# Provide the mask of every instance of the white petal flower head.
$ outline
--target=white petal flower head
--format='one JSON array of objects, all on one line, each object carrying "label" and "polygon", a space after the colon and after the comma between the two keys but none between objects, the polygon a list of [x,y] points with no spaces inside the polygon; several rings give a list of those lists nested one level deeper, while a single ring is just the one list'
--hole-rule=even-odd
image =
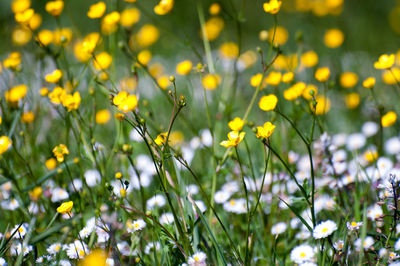
[{"label": "white petal flower head", "polygon": [[166,202],[165,198],[161,195],[155,195],[147,201],[147,207],[149,210],[153,210],[156,207],[161,208],[159,207],[163,207],[166,203]]},{"label": "white petal flower head", "polygon": [[191,256],[188,259],[188,264],[191,266],[201,266],[206,265],[206,259],[207,257],[205,253],[200,251],[195,253]]},{"label": "white petal flower head", "polygon": [[336,223],[330,220],[329,220],[322,222],[315,227],[313,231],[313,237],[316,239],[326,238],[327,237],[337,230],[337,226]]},{"label": "white petal flower head", "polygon": [[387,140],[385,144],[385,150],[387,153],[392,155],[400,153],[400,138],[398,137],[392,137]]},{"label": "white petal flower head", "polygon": [[52,255],[57,254],[62,248],[62,247],[61,243],[55,243],[51,245],[47,248],[47,252]]},{"label": "white petal flower head", "polygon": [[359,133],[355,133],[348,136],[346,146],[348,150],[352,151],[357,150],[363,147],[366,143],[366,138],[363,134]]},{"label": "white petal flower head", "polygon": [[19,224],[15,225],[15,227],[11,230],[11,234],[12,233],[16,232],[15,233],[13,237],[18,239],[23,238],[26,234],[28,230],[28,225],[27,223],[23,223],[20,227]]},{"label": "white petal flower head", "polygon": [[129,221],[126,223],[127,227],[127,231],[130,233],[137,231],[139,231],[146,227],[146,223],[143,219],[139,219],[132,222]]},{"label": "white petal flower head", "polygon": [[290,258],[293,262],[298,263],[300,263],[311,262],[315,254],[314,249],[310,246],[306,244],[304,244],[296,247],[292,250],[290,254]]},{"label": "white petal flower head", "polygon": [[163,214],[159,217],[159,221],[162,225],[166,224],[170,224],[174,222],[174,218],[172,213],[168,212]]},{"label": "white petal flower head", "polygon": [[0,266],[6,266],[7,264],[6,260],[5,259],[0,257]]},{"label": "white petal flower head", "polygon": [[366,251],[367,250],[374,244],[374,241],[372,237],[371,236],[367,236],[364,240],[362,244],[362,246],[361,243],[362,239],[360,238],[357,239],[354,243],[355,247],[356,245],[356,250],[358,251],[362,250],[361,249],[361,245]]},{"label": "white petal flower head", "polygon": [[400,237],[396,242],[394,246],[394,250],[397,250],[395,251],[400,250]]},{"label": "white petal flower head", "polygon": [[89,187],[93,187],[100,183],[101,179],[101,176],[98,170],[94,169],[90,169],[92,170],[87,170],[84,174],[84,176],[86,180],[86,182]]},{"label": "white petal flower head", "polygon": [[379,128],[378,124],[374,122],[370,121],[367,121],[362,127],[362,132],[363,132],[365,136],[369,137],[373,136],[378,132]]},{"label": "white petal flower head", "polygon": [[276,224],[271,227],[271,234],[276,235],[278,235],[284,233],[286,231],[287,227],[286,223],[282,222],[280,222]]},{"label": "white petal flower head", "polygon": [[75,240],[73,243],[69,244],[67,250],[67,254],[70,259],[81,259],[87,254],[89,254],[89,250],[86,244],[84,242],[82,246],[82,242],[78,240]]},{"label": "white petal flower head", "polygon": [[348,230],[353,231],[355,230],[359,230],[360,228],[363,224],[363,222],[357,222],[353,221],[351,222],[347,222],[346,226],[347,225]]}]

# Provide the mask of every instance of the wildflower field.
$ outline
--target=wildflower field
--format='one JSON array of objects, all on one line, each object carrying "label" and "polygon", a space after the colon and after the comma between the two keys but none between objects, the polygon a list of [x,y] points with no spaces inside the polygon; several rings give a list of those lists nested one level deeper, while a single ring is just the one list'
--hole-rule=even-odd
[{"label": "wildflower field", "polygon": [[0,0],[0,265],[323,265],[400,265],[400,124],[397,117],[400,111],[400,1],[391,0],[106,0]]}]

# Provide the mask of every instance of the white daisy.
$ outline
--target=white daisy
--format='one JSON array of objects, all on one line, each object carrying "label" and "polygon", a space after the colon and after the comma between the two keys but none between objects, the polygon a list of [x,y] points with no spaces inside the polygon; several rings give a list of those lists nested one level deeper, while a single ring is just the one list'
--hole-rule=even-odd
[{"label": "white daisy", "polygon": [[166,202],[165,198],[161,195],[156,195],[147,200],[147,209],[152,210],[157,206],[158,208],[163,207],[166,203]]},{"label": "white daisy", "polygon": [[22,244],[20,243],[13,243],[10,249],[12,257],[13,256],[18,256],[23,251],[23,255],[26,256],[29,252],[33,250],[33,247],[30,245],[26,246],[25,244],[22,250]]},{"label": "white daisy", "polygon": [[337,241],[333,244],[333,245],[335,249],[339,251],[343,250],[344,245],[344,241],[343,240],[339,240]]},{"label": "white daisy", "polygon": [[82,242],[78,240],[75,240],[74,242],[68,245],[67,251],[66,251],[69,258],[72,259],[81,259],[86,255],[84,254],[89,254],[89,250],[86,244],[84,242],[82,246]]},{"label": "white daisy", "polygon": [[220,204],[224,203],[230,198],[231,194],[226,191],[220,190],[221,191],[217,191],[214,195],[214,199],[216,203]]},{"label": "white daisy", "polygon": [[365,123],[364,124],[362,127],[362,132],[363,132],[365,136],[369,137],[373,136],[378,132],[379,128],[378,124],[374,122],[370,121],[369,121]]},{"label": "white daisy", "polygon": [[101,176],[98,170],[94,169],[90,169],[85,172],[84,175],[86,182],[89,187],[93,187],[100,183],[101,179]]},{"label": "white daisy", "polygon": [[18,239],[23,238],[26,234],[28,230],[28,224],[26,223],[24,223],[20,226],[19,224],[15,225],[13,229],[11,230],[11,234],[15,232],[14,236],[13,237]]},{"label": "white daisy", "polygon": [[47,248],[47,252],[52,255],[57,254],[62,248],[62,247],[61,243],[55,243],[51,245]]},{"label": "white daisy", "polygon": [[146,227],[146,223],[143,219],[139,219],[132,222],[128,221],[127,220],[126,226],[127,224],[127,231],[130,233],[137,231],[139,231]]},{"label": "white daisy", "polygon": [[83,239],[88,237],[93,231],[94,227],[89,226],[85,226],[82,230],[80,230],[79,234],[82,239],[83,237]]},{"label": "white daisy", "polygon": [[278,235],[284,233],[286,231],[287,227],[286,223],[282,222],[280,222],[276,224],[271,227],[271,234],[276,235]]},{"label": "white daisy", "polygon": [[400,138],[398,137],[391,137],[393,138],[389,138],[385,143],[385,150],[387,153],[392,155],[400,153]]},{"label": "white daisy", "polygon": [[58,188],[54,188],[51,192],[52,193],[51,200],[52,202],[56,202],[64,200],[70,197],[69,196],[68,192],[65,189],[57,187]]},{"label": "white daisy", "polygon": [[304,244],[296,247],[292,250],[290,254],[290,258],[293,262],[298,263],[302,263],[312,261],[313,258],[315,254],[314,249],[310,246],[306,244]]},{"label": "white daisy", "polygon": [[159,218],[159,222],[164,225],[165,224],[170,224],[174,222],[174,219],[173,214],[168,212],[169,213],[166,213],[162,214]]},{"label": "white daisy", "polygon": [[326,238],[327,237],[337,230],[337,226],[336,223],[330,220],[329,220],[322,222],[315,227],[313,231],[313,237],[316,239]]},{"label": "white daisy", "polygon": [[366,250],[368,250],[374,243],[374,241],[372,237],[371,236],[367,236],[364,240],[362,244],[361,243],[361,238],[358,238],[354,243],[355,247],[356,245],[356,250],[359,251],[361,250],[361,246]]},{"label": "white daisy", "polygon": [[352,221],[351,223],[349,222],[346,223],[348,230],[352,231],[356,230],[360,230],[359,229],[363,224],[363,222],[358,222]]},{"label": "white daisy", "polygon": [[349,135],[347,139],[346,145],[347,149],[351,151],[358,150],[363,147],[366,143],[366,138],[363,134],[359,133],[354,133],[350,135]]},{"label": "white daisy", "polygon": [[206,259],[207,257],[205,253],[200,251],[195,253],[191,256],[188,259],[188,265],[193,266],[201,266],[206,265]]}]

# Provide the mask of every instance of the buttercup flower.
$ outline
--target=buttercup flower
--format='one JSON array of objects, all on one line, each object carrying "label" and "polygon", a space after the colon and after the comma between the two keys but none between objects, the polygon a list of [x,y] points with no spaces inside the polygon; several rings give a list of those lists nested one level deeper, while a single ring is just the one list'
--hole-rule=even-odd
[{"label": "buttercup flower", "polygon": [[267,2],[263,4],[263,8],[265,12],[272,14],[277,14],[280,10],[280,8],[282,4],[282,2],[278,0],[270,0],[267,4]]},{"label": "buttercup flower", "polygon": [[396,122],[397,118],[397,114],[395,113],[396,112],[390,111],[383,115],[381,119],[381,123],[383,127],[387,127],[391,126]]},{"label": "buttercup flower", "polygon": [[186,60],[181,62],[176,66],[176,72],[180,75],[186,75],[190,73],[192,69],[193,66],[191,61],[190,60]]},{"label": "buttercup flower", "polygon": [[62,77],[63,75],[61,70],[57,69],[55,70],[54,71],[50,73],[45,76],[45,80],[50,83],[58,83],[58,82]]},{"label": "buttercup flower", "polygon": [[245,135],[245,132],[232,131],[230,132],[229,132],[227,136],[228,136],[228,140],[225,140],[220,143],[220,145],[225,147],[227,148],[232,147],[236,147],[243,139]]},{"label": "buttercup flower", "polygon": [[21,100],[26,96],[28,89],[26,85],[22,84],[11,88],[11,89],[5,92],[5,97],[6,101],[14,105],[17,105],[19,102]]},{"label": "buttercup flower", "polygon": [[257,127],[257,131],[256,134],[257,138],[269,138],[272,134],[274,131],[276,126],[274,125],[270,122],[266,122],[262,127],[260,126]]},{"label": "buttercup flower", "polygon": [[65,144],[61,144],[53,148],[53,151],[52,151],[54,155],[57,159],[58,163],[59,161],[60,163],[64,161],[64,155],[68,155],[69,153],[69,151]]},{"label": "buttercup flower", "polygon": [[344,35],[342,31],[334,28],[335,29],[330,29],[327,31],[326,32],[324,36],[324,41],[325,45],[329,48],[336,48],[342,45],[342,44],[344,40]]},{"label": "buttercup flower", "polygon": [[164,15],[170,12],[172,9],[174,5],[174,0],[160,0],[160,2],[154,8],[154,12],[159,15]]},{"label": "buttercup flower", "polygon": [[63,10],[64,6],[64,2],[61,0],[54,0],[56,1],[51,1],[47,2],[45,7],[46,11],[52,15],[53,16],[59,16]]},{"label": "buttercup flower", "polygon": [[368,77],[368,78],[364,80],[362,84],[363,86],[364,87],[369,89],[374,87],[375,83],[376,83],[376,79],[373,77]]},{"label": "buttercup flower", "polygon": [[89,12],[88,10],[87,15],[88,17],[93,19],[102,17],[106,10],[106,4],[102,1],[97,2],[99,3],[92,4],[89,8]]},{"label": "buttercup flower", "polygon": [[264,111],[269,111],[274,110],[277,104],[278,100],[278,98],[273,94],[272,94],[265,96],[261,97],[261,98],[258,105],[259,105],[259,108]]},{"label": "buttercup flower", "polygon": [[233,131],[238,131],[242,130],[243,126],[244,126],[244,122],[241,118],[237,117],[235,118],[231,121],[228,124],[229,128]]},{"label": "buttercup flower", "polygon": [[320,67],[322,68],[318,68],[315,73],[315,78],[320,82],[324,82],[328,80],[330,76],[330,71],[328,67]]},{"label": "buttercup flower", "polygon": [[62,214],[69,213],[72,209],[73,205],[73,201],[68,201],[70,202],[66,202],[62,203],[57,209],[57,212]]},{"label": "buttercup flower", "polygon": [[8,150],[11,146],[12,142],[7,136],[1,136],[0,139],[0,154],[2,154]]},{"label": "buttercup flower", "polygon": [[137,96],[133,94],[127,94],[129,93],[125,91],[121,91],[113,98],[113,102],[118,108],[118,109],[124,112],[128,112],[133,110],[136,109],[138,102]]},{"label": "buttercup flower", "polygon": [[374,63],[374,67],[377,69],[390,69],[393,65],[395,62],[395,54],[389,54],[391,55],[385,54],[384,54],[380,56],[378,60]]}]

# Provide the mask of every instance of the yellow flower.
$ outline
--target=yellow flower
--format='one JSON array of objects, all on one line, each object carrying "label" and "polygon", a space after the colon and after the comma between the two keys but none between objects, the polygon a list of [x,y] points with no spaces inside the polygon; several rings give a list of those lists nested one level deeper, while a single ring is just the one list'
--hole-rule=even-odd
[{"label": "yellow flower", "polygon": [[308,85],[307,85],[303,92],[302,96],[307,100],[311,100],[313,98],[311,94],[310,95],[311,90],[314,96],[318,93],[318,89],[315,85],[311,84],[310,84]]},{"label": "yellow flower", "polygon": [[60,104],[62,98],[66,93],[65,89],[64,89],[61,87],[55,87],[52,92],[49,93],[48,96],[51,102],[55,104]]},{"label": "yellow flower", "polygon": [[28,89],[26,85],[25,84],[21,84],[11,88],[11,89],[5,92],[5,98],[7,102],[9,102],[14,105],[19,103],[19,101],[25,97],[27,93]]},{"label": "yellow flower", "polygon": [[74,54],[77,59],[81,62],[86,62],[91,58],[94,51],[97,46],[102,40],[100,35],[98,32],[94,32],[89,34],[82,40],[77,42],[74,46]]},{"label": "yellow flower", "polygon": [[10,68],[14,70],[20,66],[21,62],[21,54],[18,52],[11,52],[8,57],[3,62],[3,66],[6,68]]},{"label": "yellow flower", "polygon": [[158,28],[151,24],[147,24],[143,25],[136,35],[136,40],[137,44],[141,47],[147,47],[155,43],[158,39],[160,34]]},{"label": "yellow flower", "polygon": [[115,11],[114,11],[104,16],[101,22],[101,32],[107,35],[112,33],[115,31],[116,31],[118,24],[120,20],[120,16],[119,12]]},{"label": "yellow flower", "polygon": [[350,109],[354,109],[358,107],[360,102],[360,97],[358,93],[351,93],[346,95],[345,100],[346,106]]},{"label": "yellow flower", "polygon": [[34,14],[34,10],[30,8],[18,13],[16,13],[15,16],[15,21],[21,24],[27,25]]},{"label": "yellow flower", "polygon": [[68,109],[68,113],[69,112],[72,110],[76,110],[78,109],[81,102],[81,97],[79,92],[75,92],[74,94],[64,94],[60,97],[62,105]]},{"label": "yellow flower", "polygon": [[55,169],[56,165],[57,167],[57,163],[56,159],[52,158],[48,158],[50,159],[46,160],[45,165],[48,170],[52,170]]},{"label": "yellow flower", "polygon": [[316,115],[320,115],[325,114],[330,110],[331,103],[329,98],[320,95],[316,96],[316,102],[317,102],[315,110],[311,102],[310,105],[311,109],[315,112]]},{"label": "yellow flower", "polygon": [[287,56],[280,54],[276,59],[273,65],[274,68],[280,70],[280,69],[284,69],[292,71],[297,67],[299,60],[296,54],[291,54]]},{"label": "yellow flower", "polygon": [[258,105],[259,105],[259,108],[264,111],[269,111],[274,110],[277,104],[278,100],[278,99],[274,94],[270,94],[262,97],[261,98]]},{"label": "yellow flower", "polygon": [[167,75],[163,75],[157,78],[157,83],[161,89],[166,90],[170,84],[169,77]]},{"label": "yellow flower", "polygon": [[61,0],[54,0],[56,1],[51,1],[47,2],[45,7],[46,11],[52,15],[53,16],[59,16],[63,10],[64,6],[64,2]]},{"label": "yellow flower", "polygon": [[193,66],[191,61],[190,60],[186,60],[181,62],[176,66],[176,72],[180,75],[186,75],[190,73],[192,69]]},{"label": "yellow flower", "polygon": [[257,138],[269,138],[274,131],[276,126],[274,125],[270,122],[265,122],[263,126],[259,126],[258,125],[256,134]]},{"label": "yellow flower", "polygon": [[250,79],[250,85],[254,87],[258,87],[262,81],[263,76],[262,73],[257,73],[259,74],[253,75]]},{"label": "yellow flower", "polygon": [[373,77],[368,77],[368,78],[364,80],[362,84],[363,86],[364,87],[370,89],[374,87],[376,82],[376,79]]},{"label": "yellow flower", "polygon": [[12,33],[12,41],[17,45],[21,46],[27,43],[31,40],[32,34],[30,30],[25,27],[21,27],[19,26],[15,28]]},{"label": "yellow flower", "polygon": [[161,146],[159,145],[164,145],[166,140],[167,134],[167,132],[162,132],[164,133],[160,133],[156,138],[154,141],[156,145]]},{"label": "yellow flower", "polygon": [[152,53],[148,50],[143,50],[139,52],[137,56],[137,59],[140,64],[144,66],[147,66],[150,61],[152,57]]},{"label": "yellow flower", "polygon": [[342,31],[334,28],[335,29],[330,29],[327,31],[326,32],[324,36],[324,41],[325,45],[329,48],[336,48],[342,45],[342,44],[344,40],[344,35]]},{"label": "yellow flower", "polygon": [[37,40],[38,40],[40,45],[47,46],[53,41],[53,32],[49,30],[45,29],[39,32],[37,36]]},{"label": "yellow flower", "polygon": [[120,91],[113,99],[113,104],[117,106],[119,110],[123,111],[124,112],[128,112],[133,110],[137,107],[138,101],[136,95],[132,94],[133,95],[128,94],[128,92],[124,91]]},{"label": "yellow flower", "polygon": [[105,109],[98,111],[96,114],[96,123],[99,124],[104,124],[108,122],[110,120],[111,116],[110,112],[106,109]]},{"label": "yellow flower", "polygon": [[106,266],[107,255],[105,251],[100,250],[96,250],[85,256],[82,261],[81,266]]},{"label": "yellow flower", "polygon": [[33,190],[29,191],[30,198],[34,201],[37,201],[40,197],[42,195],[43,189],[40,187],[35,187]]},{"label": "yellow flower", "polygon": [[266,13],[275,14],[277,14],[279,11],[282,4],[282,2],[278,0],[270,0],[268,4],[267,2],[263,4],[263,8]]},{"label": "yellow flower", "polygon": [[69,213],[70,213],[73,207],[73,201],[68,201],[70,202],[65,202],[60,205],[57,209],[57,212],[62,214]]},{"label": "yellow flower", "polygon": [[215,74],[208,74],[202,78],[202,82],[204,87],[208,90],[215,90],[218,86],[220,83],[221,79],[219,75]]},{"label": "yellow flower", "polygon": [[63,28],[59,29],[56,29],[53,33],[53,40],[54,44],[59,45],[66,45],[71,41],[72,37],[73,34],[71,29],[67,28]]},{"label": "yellow flower", "polygon": [[120,121],[123,121],[125,119],[125,115],[122,113],[116,113],[115,116],[116,119]]},{"label": "yellow flower", "polygon": [[382,78],[384,83],[390,85],[392,85],[398,83],[400,79],[400,68],[396,67],[392,67],[390,71],[388,70],[387,70],[382,73]]},{"label": "yellow flower", "polygon": [[[283,27],[281,26],[277,26],[276,28],[274,40],[274,45],[282,45],[286,43],[288,41],[289,35],[288,31]],[[274,34],[274,29],[273,27],[269,29],[268,34],[268,39],[271,44]]]},{"label": "yellow flower", "polygon": [[364,154],[364,158],[370,163],[371,163],[378,159],[378,152],[375,150],[366,150]]},{"label": "yellow flower", "polygon": [[179,144],[183,142],[184,138],[184,134],[180,131],[174,131],[170,133],[169,140],[169,145],[173,146]]},{"label": "yellow flower", "polygon": [[232,147],[236,147],[243,139],[245,135],[245,132],[232,131],[230,132],[229,132],[227,136],[228,136],[228,140],[225,140],[220,143],[220,145],[225,147],[226,148]]},{"label": "yellow flower", "polygon": [[29,8],[30,8],[31,2],[30,0],[13,0],[11,4],[11,8],[13,13],[19,13],[24,11]]},{"label": "yellow flower", "polygon": [[137,85],[137,80],[133,77],[126,77],[122,79],[121,79],[119,83],[119,85],[121,90],[130,91],[134,91],[136,89]]},{"label": "yellow flower", "polygon": [[239,49],[237,44],[233,42],[225,42],[227,43],[223,43],[220,47],[219,52],[222,57],[229,59],[235,59],[239,54]]},{"label": "yellow flower", "polygon": [[151,64],[148,68],[149,72],[152,77],[158,77],[163,74],[164,70],[164,68],[162,64],[160,63],[153,63],[155,64]]},{"label": "yellow flower", "polygon": [[265,82],[270,85],[275,86],[279,85],[281,81],[282,75],[280,72],[271,71],[268,76],[264,79]]},{"label": "yellow flower", "polygon": [[126,9],[121,13],[120,24],[125,27],[130,27],[135,24],[140,20],[140,11],[136,8],[129,8],[131,9]]},{"label": "yellow flower", "polygon": [[293,81],[294,77],[294,73],[292,72],[288,72],[282,75],[282,81],[285,83],[289,83]]},{"label": "yellow flower", "polygon": [[244,121],[241,118],[237,117],[235,118],[231,121],[228,124],[229,128],[233,131],[241,131],[244,125]]},{"label": "yellow flower", "polygon": [[122,173],[121,172],[117,172],[116,174],[115,172],[115,178],[117,179],[121,179],[122,177]]},{"label": "yellow flower", "polygon": [[106,4],[102,1],[100,1],[96,3],[91,5],[89,8],[89,11],[87,12],[87,16],[92,19],[101,18],[104,14],[106,10]]},{"label": "yellow flower", "polygon": [[6,136],[1,136],[0,139],[0,154],[2,154],[8,150],[11,146],[12,145],[12,141]]},{"label": "yellow flower", "polygon": [[54,155],[57,159],[58,162],[60,163],[64,161],[64,155],[68,155],[69,153],[69,151],[65,144],[61,144],[59,145],[54,147],[52,151]]},{"label": "yellow flower", "polygon": [[45,76],[45,80],[49,83],[58,83],[61,78],[62,78],[63,74],[61,70],[57,69],[55,70],[51,73],[50,73]]},{"label": "yellow flower", "polygon": [[313,51],[309,51],[302,54],[300,59],[301,63],[304,67],[310,68],[316,66],[318,63],[318,56],[316,52]]},{"label": "yellow flower", "polygon": [[34,113],[31,111],[30,111],[23,113],[23,115],[21,117],[21,121],[25,123],[30,123],[34,121],[35,117]]},{"label": "yellow flower", "polygon": [[154,12],[158,15],[164,15],[170,12],[172,9],[174,5],[174,0],[160,0],[159,4],[154,7]]},{"label": "yellow flower", "polygon": [[306,84],[302,82],[297,82],[297,83],[285,90],[283,95],[285,99],[291,101],[296,99],[301,96],[306,88]]},{"label": "yellow flower", "polygon": [[358,75],[352,72],[345,72],[341,74],[340,79],[340,83],[343,88],[352,88],[357,85],[358,79]]},{"label": "yellow flower", "polygon": [[329,79],[330,75],[330,71],[328,67],[320,67],[322,68],[318,68],[315,73],[315,77],[318,81],[323,82],[327,81]]},{"label": "yellow flower", "polygon": [[95,56],[93,60],[93,67],[98,70],[102,70],[106,69],[111,65],[112,61],[112,57],[106,52],[102,52],[96,55]]},{"label": "yellow flower", "polygon": [[219,4],[218,3],[214,3],[210,5],[209,9],[209,13],[212,15],[218,15],[220,12],[221,8]]},{"label": "yellow flower", "polygon": [[40,27],[40,26],[42,22],[42,18],[40,14],[35,13],[31,18],[29,21],[27,26],[32,30],[35,30]]},{"label": "yellow flower", "polygon": [[[206,21],[206,22],[204,26],[205,36],[209,41],[213,41],[214,40],[219,36],[225,25],[224,21],[219,17],[213,17]],[[203,39],[202,33],[201,36]]]},{"label": "yellow flower", "polygon": [[393,125],[396,122],[397,118],[397,114],[395,112],[391,111],[390,111],[381,117],[381,123],[383,127],[389,127]]},{"label": "yellow flower", "polygon": [[395,54],[389,54],[391,55],[385,54],[384,54],[380,56],[378,60],[374,63],[374,67],[377,69],[390,69],[393,65],[395,62]]}]

